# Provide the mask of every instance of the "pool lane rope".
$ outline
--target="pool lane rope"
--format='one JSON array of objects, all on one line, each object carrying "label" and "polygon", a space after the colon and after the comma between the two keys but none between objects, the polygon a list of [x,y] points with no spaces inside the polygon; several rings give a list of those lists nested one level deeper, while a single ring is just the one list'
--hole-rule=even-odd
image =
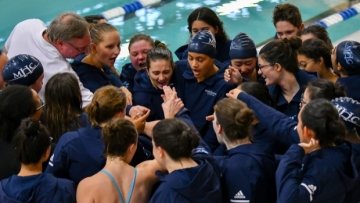
[{"label": "pool lane rope", "polygon": [[161,2],[161,0],[138,0],[124,5],[120,7],[116,7],[103,12],[102,15],[107,19],[111,19],[123,16],[134,12],[145,7],[152,6]]},{"label": "pool lane rope", "polygon": [[360,13],[360,3],[358,3],[348,8],[337,13],[331,15],[316,22],[315,24],[319,24],[321,26],[325,28],[327,28],[335,24],[346,20]]}]

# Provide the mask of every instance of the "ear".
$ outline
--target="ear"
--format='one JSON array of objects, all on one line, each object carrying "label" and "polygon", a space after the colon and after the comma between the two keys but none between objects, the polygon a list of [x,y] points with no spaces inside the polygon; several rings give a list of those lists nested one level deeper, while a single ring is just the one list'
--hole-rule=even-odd
[{"label": "ear", "polygon": [[96,54],[96,44],[94,43],[90,43],[90,53],[94,54],[95,52]]},{"label": "ear", "polygon": [[214,35],[216,35],[219,31],[219,27],[217,25],[214,29],[215,31]]},{"label": "ear", "polygon": [[49,159],[51,151],[51,146],[49,146],[46,151],[43,155],[41,161],[41,162],[45,162]]},{"label": "ear", "polygon": [[165,153],[166,153],[164,149],[162,147],[158,146],[154,148],[157,150],[159,157],[164,158],[165,157]]},{"label": "ear", "polygon": [[306,126],[304,126],[303,129],[303,136],[308,140],[310,140],[312,138],[316,139],[316,137],[314,131]]},{"label": "ear", "polygon": [[278,63],[275,63],[274,66],[274,70],[278,72],[280,72],[282,70],[282,66]]}]

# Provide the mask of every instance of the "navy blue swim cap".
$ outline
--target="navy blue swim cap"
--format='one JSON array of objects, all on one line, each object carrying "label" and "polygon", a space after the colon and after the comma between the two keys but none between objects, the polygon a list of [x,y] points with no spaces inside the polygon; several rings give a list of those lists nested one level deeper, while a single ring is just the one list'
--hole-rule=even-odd
[{"label": "navy blue swim cap", "polygon": [[349,75],[356,75],[360,74],[360,43],[355,41],[344,41],[340,43],[339,43],[336,48],[336,59],[346,71]]},{"label": "navy blue swim cap", "polygon": [[188,51],[191,52],[199,53],[207,55],[212,58],[215,58],[216,54],[216,41],[214,35],[210,32],[206,30],[203,30],[199,32],[190,40],[189,46],[188,44]]},{"label": "navy blue swim cap", "polygon": [[252,58],[257,56],[257,51],[254,43],[252,39],[248,37],[245,33],[239,33],[232,41],[230,47],[229,55],[231,59],[241,59]]},{"label": "navy blue swim cap", "polygon": [[348,97],[338,97],[340,98],[336,98],[331,101],[338,111],[340,116],[344,122],[346,126],[349,131],[353,131],[355,130],[359,135],[360,131],[360,102],[352,98]]},{"label": "navy blue swim cap", "polygon": [[12,84],[16,84],[28,86],[32,85],[43,73],[44,72],[43,67],[40,61],[35,57],[30,55],[25,54],[21,54],[13,57],[8,61],[3,70],[3,75],[4,81],[11,85]]}]

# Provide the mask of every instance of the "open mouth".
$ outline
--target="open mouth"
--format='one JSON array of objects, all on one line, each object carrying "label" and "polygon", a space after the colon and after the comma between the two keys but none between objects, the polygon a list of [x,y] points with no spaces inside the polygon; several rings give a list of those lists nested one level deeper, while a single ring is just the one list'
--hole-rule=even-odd
[{"label": "open mouth", "polygon": [[142,62],[138,64],[140,66],[138,67],[145,68],[146,67],[146,63],[144,62]]}]

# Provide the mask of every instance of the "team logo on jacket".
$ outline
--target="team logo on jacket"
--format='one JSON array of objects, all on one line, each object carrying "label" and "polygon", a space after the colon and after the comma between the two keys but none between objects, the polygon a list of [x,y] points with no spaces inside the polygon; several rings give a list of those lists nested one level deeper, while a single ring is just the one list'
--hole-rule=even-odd
[{"label": "team logo on jacket", "polygon": [[249,203],[250,201],[251,200],[247,200],[245,196],[241,190],[240,190],[234,195],[233,199],[230,199],[230,202],[241,203]]},{"label": "team logo on jacket", "polygon": [[217,93],[211,90],[207,89],[205,89],[205,92],[207,95],[215,97],[217,94]]}]

